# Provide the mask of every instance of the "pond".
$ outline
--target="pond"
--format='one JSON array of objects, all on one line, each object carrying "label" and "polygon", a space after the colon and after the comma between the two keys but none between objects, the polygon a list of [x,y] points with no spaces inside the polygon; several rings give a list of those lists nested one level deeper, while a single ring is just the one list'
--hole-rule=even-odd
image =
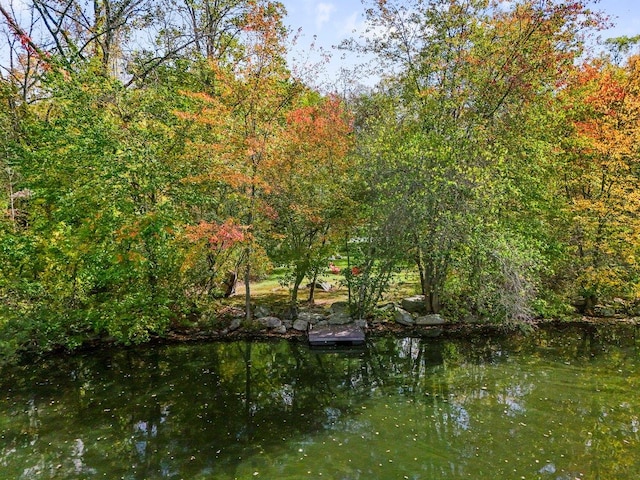
[{"label": "pond", "polygon": [[238,342],[123,349],[62,358],[51,358],[5,371],[0,382],[0,478],[23,479],[350,479],[640,479],[640,351],[636,326],[573,327],[543,328],[528,336],[433,339],[384,337],[370,339],[364,349],[333,352],[315,351],[298,342]]}]

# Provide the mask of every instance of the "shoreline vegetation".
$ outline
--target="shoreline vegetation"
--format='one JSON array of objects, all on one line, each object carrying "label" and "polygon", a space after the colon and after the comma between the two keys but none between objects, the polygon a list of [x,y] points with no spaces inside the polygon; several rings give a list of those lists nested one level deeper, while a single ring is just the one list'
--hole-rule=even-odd
[{"label": "shoreline vegetation", "polygon": [[[172,325],[163,335],[150,335],[145,342],[126,345],[114,337],[96,336],[88,338],[72,350],[62,345],[44,353],[40,352],[25,350],[19,359],[53,355],[73,355],[111,348],[154,348],[161,345],[238,341],[262,341],[283,340],[307,343],[308,332],[314,325],[309,324],[307,329],[297,329],[292,327],[293,321],[276,322],[278,327],[262,319],[281,319],[270,315],[258,318],[253,318],[247,323],[244,312],[239,307],[222,307],[221,314],[216,320],[216,328],[195,323],[188,325]],[[628,325],[640,326],[640,317],[614,313],[609,316],[581,314],[576,312],[561,319],[541,318],[532,319],[525,323],[509,324],[484,320],[467,321],[461,320],[448,321],[443,319],[436,325],[403,324],[387,314],[374,318],[363,320],[351,320],[362,327],[367,338],[386,336],[441,339],[453,339],[463,337],[486,337],[512,335],[527,335],[533,333],[536,329],[549,327],[559,329],[577,327]],[[330,306],[320,304],[301,309],[300,316],[306,318],[315,316],[319,320],[317,325],[326,325],[331,314]],[[401,302],[387,302],[385,306],[401,310]],[[287,325],[287,329],[277,328],[281,325]],[[348,350],[349,346],[336,348]],[[383,307],[378,313],[385,312]]]}]

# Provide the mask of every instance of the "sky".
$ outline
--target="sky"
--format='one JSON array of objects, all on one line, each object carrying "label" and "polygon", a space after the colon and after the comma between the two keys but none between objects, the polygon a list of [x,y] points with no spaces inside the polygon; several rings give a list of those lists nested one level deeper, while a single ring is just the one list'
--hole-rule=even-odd
[{"label": "sky", "polygon": [[[280,0],[286,7],[288,16],[285,22],[294,31],[301,30],[297,45],[297,59],[303,58],[313,42],[331,54],[331,59],[326,68],[326,73],[318,74],[317,83],[333,83],[342,67],[351,68],[359,61],[348,52],[339,51],[332,48],[343,40],[358,35],[354,32],[362,31],[364,26],[364,7],[360,0]],[[600,10],[609,15],[615,26],[600,33],[603,39],[624,35],[629,36],[640,34],[640,0],[602,0],[589,7],[595,10]],[[367,83],[372,84],[376,81],[372,79]]]}]

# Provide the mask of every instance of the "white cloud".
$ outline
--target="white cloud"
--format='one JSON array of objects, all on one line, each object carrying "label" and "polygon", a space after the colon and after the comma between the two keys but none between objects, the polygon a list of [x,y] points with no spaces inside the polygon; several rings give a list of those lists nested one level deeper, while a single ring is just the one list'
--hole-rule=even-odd
[{"label": "white cloud", "polygon": [[323,3],[323,2],[316,5],[315,9],[315,13],[316,17],[315,22],[316,29],[321,30],[322,26],[330,20],[332,13],[336,11],[335,5],[328,3]]}]

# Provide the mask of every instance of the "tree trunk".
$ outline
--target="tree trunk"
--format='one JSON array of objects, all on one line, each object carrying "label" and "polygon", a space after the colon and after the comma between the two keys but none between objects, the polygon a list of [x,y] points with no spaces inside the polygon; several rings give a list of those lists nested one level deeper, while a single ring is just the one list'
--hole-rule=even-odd
[{"label": "tree trunk", "polygon": [[310,289],[308,300],[309,305],[313,305],[315,300],[314,301],[315,287],[318,275],[318,269],[316,268],[315,267],[314,271],[311,284]]},{"label": "tree trunk", "polygon": [[440,299],[440,295],[441,287],[436,267],[432,261],[426,260],[428,261],[422,263],[422,267],[420,270],[420,277],[422,292],[425,298],[425,304],[427,313],[438,314],[441,308]]},{"label": "tree trunk", "polygon": [[226,298],[232,297],[235,293],[237,281],[237,271],[230,271],[227,273],[227,277],[224,282],[225,289],[224,296]]},{"label": "tree trunk", "polygon": [[292,308],[296,308],[297,306],[297,302],[299,287],[301,283],[302,279],[297,278],[294,280],[294,284],[291,293],[290,303]]},{"label": "tree trunk", "polygon": [[252,317],[251,304],[250,281],[250,274],[251,270],[250,261],[250,247],[247,247],[246,254],[246,263],[244,275],[245,287],[245,318],[247,323],[251,321]]}]

